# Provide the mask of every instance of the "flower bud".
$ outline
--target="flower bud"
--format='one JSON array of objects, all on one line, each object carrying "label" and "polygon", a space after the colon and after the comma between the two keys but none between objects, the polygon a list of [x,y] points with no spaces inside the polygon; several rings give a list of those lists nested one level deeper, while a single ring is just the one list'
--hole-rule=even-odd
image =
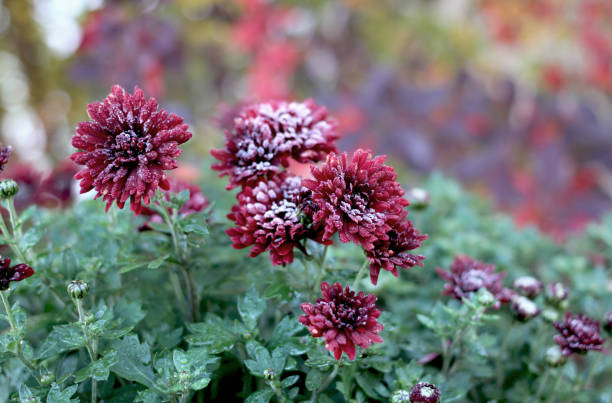
[{"label": "flower bud", "polygon": [[46,371],[45,373],[41,374],[40,381],[43,386],[47,386],[51,384],[55,379],[54,373]]},{"label": "flower bud", "polygon": [[419,382],[412,389],[409,397],[411,403],[440,403],[440,393],[438,389],[435,385],[429,383]]},{"label": "flower bud", "polygon": [[607,313],[606,313],[603,324],[603,329],[611,335],[612,335],[612,311],[611,311]]},{"label": "flower bud", "polygon": [[265,379],[270,381],[276,378],[276,373],[273,369],[269,368],[268,368],[264,370],[263,373]]},{"label": "flower bud", "polygon": [[409,403],[410,401],[410,394],[408,391],[404,390],[398,390],[392,395],[391,400],[392,403]]},{"label": "flower bud", "polygon": [[89,286],[85,281],[79,280],[74,280],[70,282],[67,288],[68,293],[72,298],[81,299],[87,296],[89,290]]},{"label": "flower bud", "polygon": [[518,293],[532,299],[539,295],[542,290],[542,283],[534,277],[528,276],[524,276],[517,278],[514,282],[514,287]]},{"label": "flower bud", "polygon": [[422,210],[428,207],[430,201],[430,197],[429,193],[425,190],[421,188],[413,188],[407,191],[406,197],[410,203],[410,207],[414,210]]},{"label": "flower bud", "polygon": [[556,367],[563,365],[568,360],[563,354],[561,348],[557,345],[549,347],[546,351],[546,360],[547,364],[551,366]]},{"label": "flower bud", "polygon": [[546,296],[549,301],[555,304],[559,304],[567,298],[569,292],[568,288],[561,283],[557,282],[558,283],[550,283],[546,290]]},{"label": "flower bud", "polygon": [[19,189],[18,186],[17,182],[11,179],[8,179],[0,181],[0,199],[4,200],[9,199],[13,197],[17,194]]},{"label": "flower bud", "polygon": [[519,320],[523,321],[527,321],[535,317],[540,314],[540,310],[534,302],[527,298],[523,296],[515,296],[512,301],[512,309]]},{"label": "flower bud", "polygon": [[496,301],[494,295],[485,288],[482,288],[478,291],[477,296],[477,302],[481,305],[487,307],[494,305]]},{"label": "flower bud", "polygon": [[552,323],[558,320],[559,318],[559,314],[556,310],[552,309],[544,309],[542,312],[542,316],[544,320],[550,323]]}]

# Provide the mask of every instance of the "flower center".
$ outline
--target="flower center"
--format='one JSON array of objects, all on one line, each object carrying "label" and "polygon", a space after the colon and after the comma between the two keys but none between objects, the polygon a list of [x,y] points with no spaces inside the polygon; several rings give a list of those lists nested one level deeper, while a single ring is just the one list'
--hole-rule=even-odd
[{"label": "flower center", "polygon": [[132,129],[123,132],[116,136],[114,144],[110,144],[109,148],[114,151],[115,157],[121,164],[138,162],[139,159],[146,158],[146,154],[152,151],[153,147],[151,143],[151,135],[142,136],[138,134]]}]

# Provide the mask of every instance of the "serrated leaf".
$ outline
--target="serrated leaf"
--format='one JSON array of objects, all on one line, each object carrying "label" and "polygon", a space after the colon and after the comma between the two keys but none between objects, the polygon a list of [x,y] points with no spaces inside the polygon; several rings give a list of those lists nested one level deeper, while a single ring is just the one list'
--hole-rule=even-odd
[{"label": "serrated leaf", "polygon": [[294,375],[286,378],[281,381],[281,387],[283,388],[287,388],[295,384],[299,379],[299,375]]},{"label": "serrated leaf", "polygon": [[239,338],[227,328],[230,326],[224,321],[215,315],[209,315],[205,323],[187,323],[187,327],[193,334],[186,337],[187,341],[191,344],[197,346],[206,346],[211,354],[216,354],[231,349]]},{"label": "serrated leaf", "polygon": [[312,391],[317,389],[321,386],[324,375],[325,374],[317,369],[313,368],[309,370],[307,374],[305,383],[306,387],[309,391]]},{"label": "serrated leaf", "polygon": [[45,359],[59,354],[66,351],[76,350],[85,346],[85,340],[80,326],[76,324],[67,324],[54,326],[52,331],[40,347],[38,354],[38,359]]},{"label": "serrated leaf", "polygon": [[150,388],[154,388],[154,375],[150,365],[150,352],[149,347],[146,342],[140,343],[137,335],[129,335],[112,343],[112,347],[117,353],[118,360],[111,368],[112,371],[122,378],[140,383]]},{"label": "serrated leaf", "polygon": [[106,381],[110,373],[110,367],[116,364],[118,360],[116,351],[111,351],[103,357],[93,362],[88,365],[80,370],[75,374],[75,378],[74,382],[79,383],[89,378],[92,378],[98,381]]},{"label": "serrated leaf", "polygon": [[63,390],[62,391],[57,383],[54,383],[48,393],[46,403],[69,403],[73,401],[71,398],[76,392],[78,385],[73,385],[68,387]]},{"label": "serrated leaf", "polygon": [[250,288],[245,296],[239,299],[238,304],[238,310],[243,322],[250,331],[257,327],[258,319],[262,314],[266,307],[266,300],[260,296],[254,288]]},{"label": "serrated leaf", "polygon": [[29,250],[39,242],[42,238],[44,234],[44,227],[40,226],[35,226],[26,231],[23,235],[19,241],[19,247],[23,250]]},{"label": "serrated leaf", "polygon": [[245,403],[268,403],[274,394],[274,392],[270,389],[263,389],[265,390],[260,390],[255,392],[250,395],[245,399]]}]

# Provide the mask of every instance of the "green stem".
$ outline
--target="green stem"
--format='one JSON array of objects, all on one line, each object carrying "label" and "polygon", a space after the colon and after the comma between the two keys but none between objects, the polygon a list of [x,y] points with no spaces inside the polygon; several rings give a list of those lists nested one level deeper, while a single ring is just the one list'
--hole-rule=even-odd
[{"label": "green stem", "polygon": [[536,394],[535,401],[540,401],[541,396],[545,388],[545,386],[547,382],[550,375],[551,369],[549,368],[551,367],[547,368],[545,373],[539,386]]},{"label": "green stem", "polygon": [[364,276],[369,262],[370,261],[366,258],[363,263],[353,283],[352,288],[357,291],[357,288],[360,282]]},{"label": "green stem", "polygon": [[500,347],[496,362],[497,378],[497,390],[501,390],[504,382],[505,374],[503,370],[503,355],[507,347],[510,337],[510,331],[507,331],[503,337],[502,345]]},{"label": "green stem", "polygon": [[557,385],[562,376],[563,372],[561,367],[557,370],[557,374],[554,381],[550,392],[546,401],[547,402],[555,402],[554,398],[556,394],[557,389]]},{"label": "green stem", "polygon": [[311,395],[311,399],[310,399],[312,403],[316,403],[317,399],[318,393],[324,391],[335,378],[337,376],[340,366],[340,362],[336,363],[331,373],[326,377],[318,388],[314,390],[313,391]]},{"label": "green stem", "polygon": [[[95,362],[97,358],[97,340],[89,338],[89,333],[87,329],[87,325],[83,308],[83,303],[81,298],[75,298],[74,301],[77,308],[79,320],[82,330],[86,344],[86,348],[90,357],[91,362]],[[97,381],[92,378],[91,381],[91,402],[94,403],[97,401]]]},{"label": "green stem", "polygon": [[275,394],[279,402],[280,403],[284,403],[288,402],[288,401],[280,387],[280,384],[277,379],[273,381],[268,381],[269,386],[271,387]]},{"label": "green stem", "polygon": [[601,353],[597,354],[593,361],[593,362],[588,371],[578,391],[581,391],[586,389],[591,380],[594,375],[595,371],[595,368],[598,364],[603,354]]},{"label": "green stem", "polygon": [[[16,350],[14,353],[21,362],[29,369],[36,380],[40,383],[40,381],[35,373],[36,366],[27,359],[23,354],[21,347],[22,340],[21,339],[17,341]],[[4,292],[0,290],[0,297],[2,300],[6,313],[7,318],[11,329],[13,331],[17,330],[17,328],[9,301]]]}]

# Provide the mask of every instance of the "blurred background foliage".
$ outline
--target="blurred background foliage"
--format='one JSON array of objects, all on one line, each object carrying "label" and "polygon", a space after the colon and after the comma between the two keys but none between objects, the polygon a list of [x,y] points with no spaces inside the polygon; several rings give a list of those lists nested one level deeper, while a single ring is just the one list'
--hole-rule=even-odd
[{"label": "blurred background foliage", "polygon": [[344,0],[340,1],[204,0],[4,0],[0,2],[0,105],[2,142],[15,148],[12,164],[2,175],[19,179],[23,204],[65,205],[70,196],[72,167],[65,162],[76,122],[86,119],[85,104],[105,97],[111,85],[140,86],[167,108],[184,116],[195,134],[177,176],[202,182],[199,171],[208,166],[208,149],[221,142],[221,129],[229,126],[239,104],[273,98],[314,98],[328,107],[340,122],[343,149],[366,147],[391,156],[394,166],[404,166],[405,180],[415,185],[431,171],[442,170],[495,201],[499,210],[511,212],[518,225],[534,223],[558,240],[579,229],[611,207],[612,192],[612,3],[608,0]]}]

